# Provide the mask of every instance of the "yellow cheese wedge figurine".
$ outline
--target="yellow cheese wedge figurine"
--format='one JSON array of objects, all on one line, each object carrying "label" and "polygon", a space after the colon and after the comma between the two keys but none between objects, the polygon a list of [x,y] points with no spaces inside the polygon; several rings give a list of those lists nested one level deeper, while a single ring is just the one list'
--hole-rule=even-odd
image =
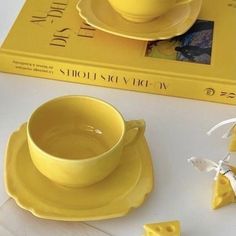
[{"label": "yellow cheese wedge figurine", "polygon": [[178,221],[171,221],[167,222],[163,222],[150,224],[145,224],[144,226],[145,234],[142,236],[180,236],[180,222]]},{"label": "yellow cheese wedge figurine", "polygon": [[230,132],[231,138],[229,145],[229,151],[232,152],[236,152],[236,125],[234,125],[234,126],[231,130]]},{"label": "yellow cheese wedge figurine", "polygon": [[213,131],[217,129],[223,125],[231,123],[235,123],[231,129],[222,137],[226,138],[230,137],[230,140],[228,148],[228,153],[225,158],[217,163],[208,159],[202,159],[195,157],[191,157],[188,161],[192,163],[194,167],[201,171],[209,172],[213,170],[216,171],[215,181],[214,182],[213,189],[212,208],[215,209],[225,206],[232,203],[236,202],[236,167],[230,165],[230,159],[232,155],[236,153],[236,118],[225,120],[216,125],[208,132],[209,136]]},{"label": "yellow cheese wedge figurine", "polygon": [[[236,197],[229,180],[227,177],[221,174],[219,174],[219,175],[215,182],[214,183],[213,191],[212,204],[212,208],[215,209],[225,206],[232,203],[236,202]],[[232,171],[235,173],[236,173],[236,169],[235,167],[231,167]]]},{"label": "yellow cheese wedge figurine", "polygon": [[[229,178],[222,174],[220,174],[217,178],[214,183],[213,191],[212,206],[213,209],[216,209],[232,203],[236,202],[236,197],[235,192],[233,189]],[[228,148],[229,152],[228,159],[229,162],[230,155],[231,153],[235,153],[236,151],[236,125],[234,125],[230,130],[230,131],[223,136],[224,138],[231,137],[230,140]],[[234,122],[232,123],[236,122],[236,118],[232,118],[234,119],[227,120],[220,123],[211,129],[207,134],[211,134],[214,130],[223,125],[229,123]],[[231,169],[234,174],[235,176],[236,174],[236,167],[230,166]]]}]

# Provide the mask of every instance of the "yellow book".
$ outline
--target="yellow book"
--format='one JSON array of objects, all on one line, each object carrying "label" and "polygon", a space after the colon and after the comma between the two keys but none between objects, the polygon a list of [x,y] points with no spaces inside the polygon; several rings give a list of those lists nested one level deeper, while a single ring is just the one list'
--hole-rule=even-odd
[{"label": "yellow book", "polygon": [[223,1],[219,0],[203,0],[203,5],[198,20],[188,32],[181,36],[176,37],[169,40],[149,42],[129,39],[105,33],[90,26],[81,19],[76,8],[77,0],[27,0],[8,35],[0,49],[0,71],[44,78],[115,88],[158,94],[232,104],[236,105],[236,27],[232,27],[236,24],[236,4],[234,0]]}]

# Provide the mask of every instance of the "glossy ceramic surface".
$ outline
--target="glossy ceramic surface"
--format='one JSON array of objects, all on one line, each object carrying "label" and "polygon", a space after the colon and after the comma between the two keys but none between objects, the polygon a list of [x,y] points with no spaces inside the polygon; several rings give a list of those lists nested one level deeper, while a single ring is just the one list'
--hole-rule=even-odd
[{"label": "glossy ceramic surface", "polygon": [[124,150],[123,157],[119,166],[112,174],[102,181],[89,187],[81,188],[69,188],[58,185],[51,181],[39,172],[32,163],[27,144],[26,123],[21,128],[12,134],[8,143],[5,161],[5,182],[7,191],[10,196],[15,199],[19,206],[31,212],[38,217],[57,220],[80,221],[97,220],[118,217],[122,216],[128,213],[130,209],[140,206],[145,199],[147,194],[152,190],[153,184],[153,173],[150,153],[146,142],[143,135],[136,144],[127,146]]},{"label": "glossy ceramic surface", "polygon": [[[61,185],[73,187],[82,187],[90,185],[100,181],[109,175],[118,166],[122,156],[123,148],[131,142],[136,142],[139,137],[143,135],[145,128],[145,122],[142,120],[125,121],[119,111],[109,104],[99,99],[91,97],[85,96],[72,95],[59,97],[44,103],[33,112],[27,124],[27,133],[29,149],[33,163],[40,172],[51,180]],[[129,138],[128,134],[133,129],[137,131],[135,136]]]},{"label": "glossy ceramic surface", "polygon": [[202,0],[193,0],[191,3],[178,6],[172,9],[165,14],[151,21],[144,23],[134,23],[126,20],[117,13],[110,5],[106,0],[98,0],[94,1],[90,0],[80,0],[77,5],[77,8],[81,17],[89,24],[94,27],[103,31],[116,35],[128,38],[140,40],[150,40],[167,39],[184,33],[193,25],[197,18],[199,14],[202,4]]},{"label": "glossy ceramic surface", "polygon": [[178,5],[185,4],[191,2],[192,0],[156,0],[155,1],[151,0],[139,0],[137,5],[137,0],[108,0],[109,4],[110,3],[114,10],[118,12],[121,16],[130,21],[135,22],[146,22],[154,19],[164,14],[174,7]]}]

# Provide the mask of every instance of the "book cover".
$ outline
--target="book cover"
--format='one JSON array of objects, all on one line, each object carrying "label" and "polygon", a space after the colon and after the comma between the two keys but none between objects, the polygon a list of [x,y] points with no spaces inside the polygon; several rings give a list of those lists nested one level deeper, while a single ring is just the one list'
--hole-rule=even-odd
[{"label": "book cover", "polygon": [[232,27],[236,24],[236,0],[223,1],[219,0],[203,0],[203,5],[198,19],[191,29],[183,35],[168,40],[146,41],[134,40],[112,35],[93,28],[81,19],[76,8],[77,0],[27,0],[8,35],[0,49],[0,71],[58,80],[123,89],[195,99],[231,104],[236,105],[236,48],[235,44],[236,34],[236,27]]}]

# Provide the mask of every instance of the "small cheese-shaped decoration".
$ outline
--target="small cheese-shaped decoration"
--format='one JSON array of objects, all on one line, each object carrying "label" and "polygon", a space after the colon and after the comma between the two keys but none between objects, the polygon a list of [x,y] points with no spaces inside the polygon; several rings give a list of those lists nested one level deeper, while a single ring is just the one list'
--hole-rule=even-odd
[{"label": "small cheese-shaped decoration", "polygon": [[236,152],[236,125],[233,127],[231,139],[229,145],[229,151],[232,152]]},{"label": "small cheese-shaped decoration", "polygon": [[[217,179],[214,183],[213,192],[212,204],[212,208],[215,209],[225,206],[232,203],[236,202],[236,199],[235,194],[231,186],[230,182],[227,177],[224,176],[220,174]],[[235,167],[231,167],[232,171],[235,173],[236,173],[236,169]]]},{"label": "small cheese-shaped decoration", "polygon": [[145,232],[144,236],[180,236],[180,222],[178,221],[171,221],[169,222],[164,222],[149,224],[144,225]]}]

